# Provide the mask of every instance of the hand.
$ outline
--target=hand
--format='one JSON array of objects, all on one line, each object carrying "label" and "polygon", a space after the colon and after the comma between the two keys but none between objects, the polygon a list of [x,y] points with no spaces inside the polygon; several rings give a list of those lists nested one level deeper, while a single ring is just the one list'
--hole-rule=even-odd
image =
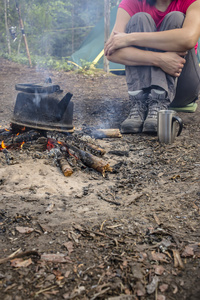
[{"label": "hand", "polygon": [[175,77],[179,77],[181,73],[183,68],[186,61],[184,57],[187,53],[188,52],[176,52],[178,53],[172,52],[163,52],[165,53],[160,53],[160,57],[161,59],[159,63],[159,67],[166,73],[170,75]]},{"label": "hand", "polygon": [[105,56],[109,56],[112,55],[115,50],[129,46],[128,45],[128,34],[120,32],[118,32],[114,31],[106,43],[104,48],[104,52]]}]

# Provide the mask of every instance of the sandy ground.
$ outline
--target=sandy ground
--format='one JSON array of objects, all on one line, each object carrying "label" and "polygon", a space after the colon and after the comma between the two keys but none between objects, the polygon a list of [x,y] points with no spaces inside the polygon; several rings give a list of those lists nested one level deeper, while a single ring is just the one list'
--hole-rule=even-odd
[{"label": "sandy ground", "polygon": [[[103,159],[112,166],[114,172],[107,172],[105,178],[101,174],[90,168],[74,168],[74,173],[69,178],[63,175],[52,152],[47,151],[41,152],[20,149],[8,150],[8,154],[0,151],[0,244],[1,258],[5,258],[19,249],[24,252],[33,250],[39,254],[26,254],[32,257],[32,263],[26,267],[14,267],[10,259],[6,262],[0,264],[0,293],[4,299],[31,299],[37,296],[40,299],[153,299],[161,300],[170,299],[199,299],[200,227],[199,223],[200,195],[200,105],[194,114],[178,113],[184,123],[183,132],[172,145],[160,145],[155,135],[140,134],[132,135],[124,135],[120,138],[106,138],[93,141],[107,151]],[[100,74],[92,76],[60,72],[48,72],[31,69],[0,59],[0,101],[0,129],[8,128],[12,117],[16,96],[15,83],[43,83],[46,77],[50,76],[55,84],[59,84],[64,91],[73,93],[75,135],[81,133],[83,128],[117,128],[128,113],[129,102],[125,80],[123,76]],[[44,253],[57,254],[50,262],[41,257]],[[59,255],[66,255],[71,261],[61,263]],[[23,228],[28,227],[34,230],[28,233],[22,233],[18,227]],[[23,261],[28,259],[25,254]],[[73,246],[72,252],[69,246]]]}]

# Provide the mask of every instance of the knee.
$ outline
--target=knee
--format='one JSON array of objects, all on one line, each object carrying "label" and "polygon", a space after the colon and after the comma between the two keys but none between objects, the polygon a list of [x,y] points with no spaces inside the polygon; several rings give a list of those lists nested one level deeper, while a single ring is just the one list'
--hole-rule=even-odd
[{"label": "knee", "polygon": [[171,28],[173,28],[173,29],[182,27],[185,17],[185,15],[181,12],[178,11],[174,11],[169,13],[165,16],[164,21],[168,23]]},{"label": "knee", "polygon": [[153,19],[150,14],[143,12],[138,12],[132,16],[127,24],[126,31],[128,33],[132,32],[135,27],[139,28],[143,28],[144,25],[147,24],[152,26],[153,28],[155,25],[155,23]]},{"label": "knee", "polygon": [[140,22],[144,23],[147,22],[151,21],[149,22],[154,22],[153,19],[150,14],[143,12],[139,12],[135,14],[131,17],[131,18],[129,22],[130,22],[130,21],[135,23],[136,22]]}]

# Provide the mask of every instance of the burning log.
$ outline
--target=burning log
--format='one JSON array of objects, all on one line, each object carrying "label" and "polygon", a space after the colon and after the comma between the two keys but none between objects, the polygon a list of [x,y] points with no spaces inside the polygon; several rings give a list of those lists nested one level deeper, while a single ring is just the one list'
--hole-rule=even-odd
[{"label": "burning log", "polygon": [[[48,144],[50,140],[50,142],[52,145],[59,144],[63,146],[67,149],[68,154],[73,156],[77,159],[79,158],[82,162],[85,165],[89,167],[94,169],[99,172],[105,177],[105,172],[108,171],[112,172],[112,168],[110,167],[109,163],[106,162],[90,153],[87,152],[80,149],[75,146],[65,142],[57,142],[57,141],[53,139],[49,139]],[[74,154],[71,153],[71,149],[74,153]],[[70,148],[70,152],[69,150]]]},{"label": "burning log", "polygon": [[93,134],[95,138],[121,138],[122,136],[122,135],[119,129],[98,129],[94,131]]},{"label": "burning log", "polygon": [[32,141],[27,142],[23,144],[23,149],[28,149],[30,151],[37,151],[42,152],[46,150],[47,148],[47,138],[45,137],[40,137],[35,141],[34,145]]},{"label": "burning log", "polygon": [[4,129],[2,131],[1,129],[0,136],[0,140],[4,140],[12,136],[12,131]]},{"label": "burning log", "polygon": [[[103,175],[104,178],[106,171],[112,172],[112,169],[108,163],[96,156],[102,156],[107,152],[98,146],[91,143],[86,143],[76,138],[71,139],[68,136],[67,142],[64,138],[62,142],[55,139],[51,138],[47,138],[43,131],[32,130],[26,131],[23,127],[22,131],[14,135],[12,130],[8,131],[2,130],[0,134],[6,135],[6,138],[2,140],[0,146],[0,150],[7,151],[7,149],[20,148],[36,151],[45,151],[46,149],[50,151],[52,148],[56,148],[60,154],[57,157],[59,164],[64,176],[70,176],[74,173],[67,159],[73,157],[77,161],[78,161],[85,166],[92,168]],[[118,135],[120,130],[117,130]],[[74,145],[77,141],[78,148],[76,144]],[[115,133],[111,133],[116,135],[116,130]],[[109,132],[106,133],[109,134]]]},{"label": "burning log", "polygon": [[77,147],[70,145],[67,144],[67,146],[73,150],[79,157],[84,164],[89,167],[94,169],[99,172],[105,177],[105,172],[108,171],[112,172],[112,168],[110,167],[109,163],[107,163],[101,159],[89,153],[79,149]]},{"label": "burning log", "polygon": [[64,175],[64,176],[68,177],[72,175],[73,173],[73,171],[67,160],[65,158],[61,158],[59,161],[60,167]]},{"label": "burning log", "polygon": [[27,132],[25,132],[15,137],[13,140],[14,143],[20,143],[29,141],[36,140],[41,136],[40,132],[39,132],[35,130],[31,130]]},{"label": "burning log", "polygon": [[87,147],[92,151],[93,151],[98,155],[103,156],[106,152],[106,150],[96,145],[89,143],[87,143]]},{"label": "burning log", "polygon": [[[11,131],[7,131],[3,132],[3,137],[1,133],[0,138],[2,141],[0,149],[2,148],[7,148],[7,149],[20,146],[25,143],[29,141],[37,140],[41,136],[40,132],[39,132],[35,130],[29,130],[31,131],[20,133],[22,134],[13,135],[13,132]],[[4,146],[5,147],[2,147],[2,142]]]}]

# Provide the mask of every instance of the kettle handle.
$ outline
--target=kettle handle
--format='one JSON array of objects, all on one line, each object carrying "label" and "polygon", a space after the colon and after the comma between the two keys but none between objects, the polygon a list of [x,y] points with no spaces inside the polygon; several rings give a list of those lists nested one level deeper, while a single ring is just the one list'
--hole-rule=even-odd
[{"label": "kettle handle", "polygon": [[177,116],[173,116],[172,121],[173,122],[177,121],[179,125],[179,128],[177,136],[179,136],[181,134],[183,127],[183,122],[181,118]]}]

